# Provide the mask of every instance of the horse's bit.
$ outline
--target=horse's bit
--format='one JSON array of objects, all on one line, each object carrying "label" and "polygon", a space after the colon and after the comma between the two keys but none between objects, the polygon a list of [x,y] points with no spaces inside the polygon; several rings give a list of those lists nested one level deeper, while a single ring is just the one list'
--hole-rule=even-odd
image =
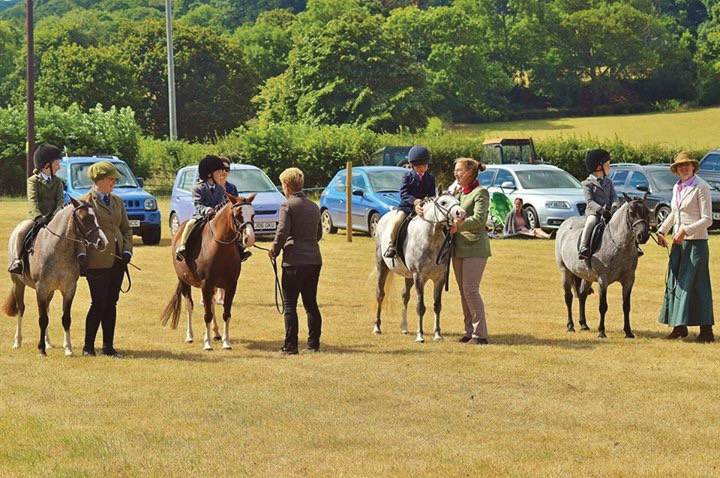
[{"label": "horse's bit", "polygon": [[[245,221],[241,223],[236,219],[234,214],[231,213],[232,223],[235,235],[232,239],[228,241],[224,241],[220,239],[216,238],[211,224],[209,222],[208,224],[212,238],[218,243],[228,245],[236,243],[243,247],[242,240],[242,232],[245,227],[249,225],[254,229],[254,224],[252,219]],[[250,203],[245,202],[241,203],[236,203],[232,205],[231,209],[234,209]]]}]

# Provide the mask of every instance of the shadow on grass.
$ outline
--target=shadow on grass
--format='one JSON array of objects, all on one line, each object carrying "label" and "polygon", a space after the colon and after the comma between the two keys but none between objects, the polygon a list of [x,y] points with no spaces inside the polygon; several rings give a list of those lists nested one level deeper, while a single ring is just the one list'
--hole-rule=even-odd
[{"label": "shadow on grass", "polygon": [[[584,332],[569,333],[567,338],[544,338],[521,334],[508,334],[490,335],[489,339],[490,345],[507,345],[512,346],[527,345],[553,347],[569,349],[592,349],[606,344],[610,341],[615,340],[615,333],[608,332],[610,338],[604,339],[597,339],[597,331],[586,331]],[[575,339],[575,336],[582,337],[589,337],[594,340],[581,340]],[[624,338],[624,334],[621,330],[619,337]]]},{"label": "shadow on grass", "polygon": [[194,362],[220,362],[225,357],[212,355],[213,352],[198,351],[196,352],[175,352],[164,350],[143,350],[119,349],[124,358],[133,359],[144,359],[167,360],[174,360]]}]

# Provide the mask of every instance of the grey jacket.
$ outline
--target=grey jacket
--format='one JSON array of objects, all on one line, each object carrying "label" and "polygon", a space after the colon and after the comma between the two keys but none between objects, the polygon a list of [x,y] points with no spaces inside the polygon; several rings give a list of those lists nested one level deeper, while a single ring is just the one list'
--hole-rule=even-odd
[{"label": "grey jacket", "polygon": [[[513,208],[508,214],[505,219],[503,235],[512,235],[518,232],[515,227],[515,209]],[[525,228],[529,229],[529,219],[525,210],[522,210],[522,215],[526,224]]]},{"label": "grey jacket", "polygon": [[286,202],[281,205],[279,222],[272,248],[272,252],[275,257],[279,256],[281,250],[283,250],[283,257],[282,266],[321,265],[322,259],[318,242],[322,236],[322,230],[320,210],[315,203],[306,198],[303,192],[295,192]]},{"label": "grey jacket", "polygon": [[225,194],[225,190],[220,184],[215,184],[213,188],[206,182],[202,182],[193,186],[191,190],[193,203],[195,207],[195,212],[194,217],[199,218],[204,217],[209,213],[210,209],[217,209],[218,205],[224,202],[226,198]]},{"label": "grey jacket", "polygon": [[604,210],[610,211],[619,206],[619,201],[612,181],[607,177],[599,178],[591,174],[582,184],[585,198],[587,205],[585,215],[599,215]]}]

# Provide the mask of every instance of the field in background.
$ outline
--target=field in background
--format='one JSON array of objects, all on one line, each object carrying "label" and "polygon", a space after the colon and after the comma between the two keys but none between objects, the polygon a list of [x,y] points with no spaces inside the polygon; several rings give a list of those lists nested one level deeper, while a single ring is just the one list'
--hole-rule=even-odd
[{"label": "field in background", "polygon": [[565,118],[478,124],[458,124],[453,127],[454,131],[471,134],[480,134],[486,137],[508,137],[529,136],[535,139],[544,140],[560,136],[589,136],[604,139],[617,137],[631,145],[658,144],[680,148],[705,149],[720,147],[720,107],[680,112],[598,117]]},{"label": "field in background", "polygon": [[[394,282],[381,336],[373,336],[374,283],[371,277],[373,246],[369,237],[356,235],[349,245],[340,233],[321,240],[324,262],[318,295],[324,319],[321,354],[282,358],[277,355],[283,339],[283,321],[274,308],[272,271],[264,251],[257,250],[243,268],[233,310],[231,351],[202,352],[200,313],[195,313],[196,343],[184,344],[184,320],[177,331],[160,326],[159,315],[175,287],[167,227],[160,247],[137,246],[133,259],[144,271],[133,271],[133,290],[120,298],[116,343],[123,360],[62,356],[59,300],[56,296],[49,329],[55,346],[46,358],[36,357],[37,315],[33,294],[28,292],[24,347],[11,350],[15,320],[0,317],[0,441],[0,476],[586,476],[717,476],[720,426],[720,344],[692,344],[696,329],[685,341],[667,342],[660,338],[669,331],[656,322],[664,286],[666,252],[652,243],[644,247],[633,297],[632,325],[638,339],[624,340],[619,285],[610,288],[606,341],[597,339],[597,295],[587,300],[592,333],[565,333],[565,307],[551,241],[495,241],[481,289],[486,305],[491,346],[466,346],[457,342],[463,328],[455,282],[444,296],[443,322],[444,342],[432,342],[432,314],[427,315],[425,345],[399,333],[400,281]],[[80,353],[89,298],[86,280],[82,278],[72,312],[75,353]],[[0,239],[3,245],[25,209],[24,200],[0,202]],[[720,235],[711,238],[711,271],[716,293],[720,286]],[[7,274],[0,284],[0,299],[4,300],[10,288]],[[307,331],[301,312],[301,348]],[[408,317],[412,332],[417,322],[413,311]],[[162,213],[167,217],[168,201],[161,201]]]}]

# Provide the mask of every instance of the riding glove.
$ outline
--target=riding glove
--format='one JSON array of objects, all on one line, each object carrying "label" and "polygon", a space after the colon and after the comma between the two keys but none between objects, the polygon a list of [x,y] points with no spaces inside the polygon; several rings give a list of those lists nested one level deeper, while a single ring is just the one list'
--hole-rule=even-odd
[{"label": "riding glove", "polygon": [[128,264],[131,260],[132,254],[126,251],[122,253],[122,259],[124,264]]}]

